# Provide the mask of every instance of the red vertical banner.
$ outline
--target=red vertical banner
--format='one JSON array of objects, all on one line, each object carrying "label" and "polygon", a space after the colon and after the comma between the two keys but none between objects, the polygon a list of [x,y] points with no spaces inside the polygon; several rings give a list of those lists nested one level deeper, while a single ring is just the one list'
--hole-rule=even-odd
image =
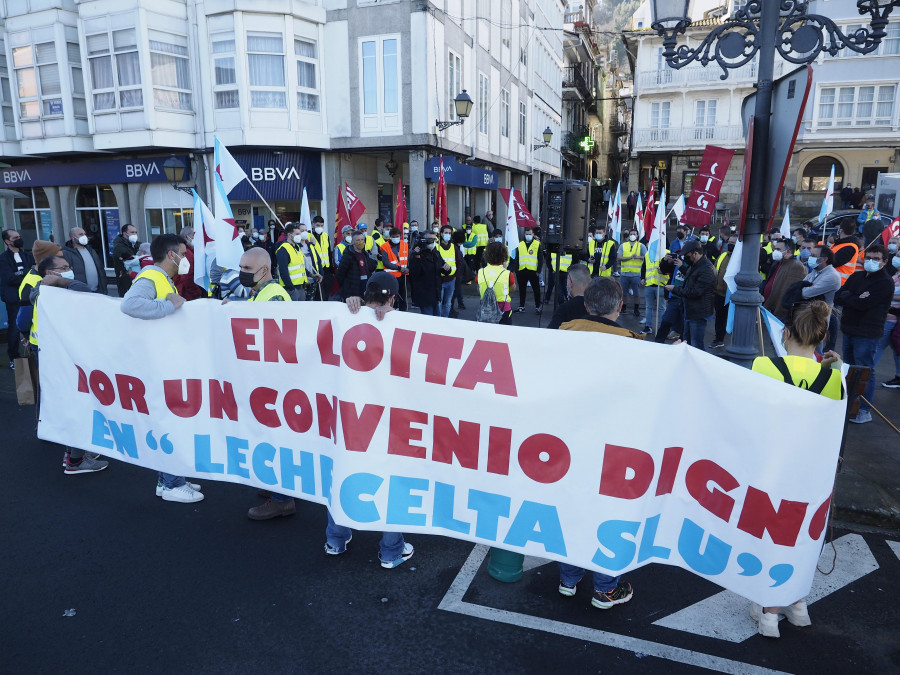
[{"label": "red vertical banner", "polygon": [[441,226],[449,224],[446,188],[442,155],[441,154],[440,163],[439,178],[436,190],[434,212],[434,218],[438,221]]},{"label": "red vertical banner", "polygon": [[394,226],[402,230],[405,223],[408,223],[408,217],[404,189],[402,179],[398,179],[398,191],[395,210],[395,219]]},{"label": "red vertical banner", "polygon": [[[645,238],[649,241],[653,230],[655,226],[655,215],[656,211],[655,202],[655,181],[652,180],[645,207],[644,206],[643,226]],[[665,209],[665,204],[661,204],[661,208]]]},{"label": "red vertical banner", "polygon": [[706,226],[710,224],[725,176],[735,151],[730,149],[707,145],[704,154],[702,162],[697,175],[681,222],[692,227]]},{"label": "red vertical banner", "polygon": [[345,183],[345,188],[351,225],[355,227],[359,219],[365,211],[366,207],[350,188],[348,183]]},{"label": "red vertical banner", "polygon": [[337,242],[341,241],[341,232],[344,226],[351,225],[350,219],[340,186],[338,188],[336,213],[335,220],[335,230],[334,241]]},{"label": "red vertical banner", "polygon": [[509,206],[510,194],[511,192],[515,200],[515,207],[516,223],[518,227],[527,227],[536,228],[537,224],[532,215],[525,205],[524,198],[520,190],[513,188],[509,189],[503,188],[498,188],[504,202]]}]

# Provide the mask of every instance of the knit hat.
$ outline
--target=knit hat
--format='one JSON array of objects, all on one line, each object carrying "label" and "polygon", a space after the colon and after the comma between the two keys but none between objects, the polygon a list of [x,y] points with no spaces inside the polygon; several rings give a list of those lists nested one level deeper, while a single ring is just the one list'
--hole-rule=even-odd
[{"label": "knit hat", "polygon": [[37,240],[32,247],[32,253],[36,264],[41,262],[45,258],[59,255],[61,252],[61,248],[56,244],[52,242],[41,240]]}]

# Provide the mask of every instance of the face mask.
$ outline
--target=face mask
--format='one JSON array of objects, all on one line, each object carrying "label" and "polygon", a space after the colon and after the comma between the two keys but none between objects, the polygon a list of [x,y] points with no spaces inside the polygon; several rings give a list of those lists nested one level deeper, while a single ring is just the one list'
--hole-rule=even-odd
[{"label": "face mask", "polygon": [[23,245],[23,240],[19,237],[16,238],[10,241],[10,245],[18,249],[21,249]]},{"label": "face mask", "polygon": [[800,260],[804,262],[808,260],[810,256],[810,250],[808,249],[802,249],[800,253]]},{"label": "face mask", "polygon": [[80,235],[82,236],[78,237],[77,241],[80,245],[85,246],[88,244],[88,237],[85,235]]},{"label": "face mask", "polygon": [[304,238],[301,234],[296,234],[294,235],[293,236],[293,242],[298,244],[302,242]]},{"label": "face mask", "polygon": [[451,235],[449,234],[446,234],[442,235],[442,240],[445,242],[450,242],[451,238]]},{"label": "face mask", "polygon": [[350,244],[352,241],[352,237],[350,236],[346,236],[345,235],[344,240],[347,244]]},{"label": "face mask", "polygon": [[436,245],[435,242],[431,242],[427,244],[427,248],[430,250],[434,250]]},{"label": "face mask", "polygon": [[681,232],[677,232],[676,235],[677,239],[682,240],[685,238],[685,233]]},{"label": "face mask", "polygon": [[596,233],[594,236],[595,240],[598,241],[602,241],[604,235],[600,233]]},{"label": "face mask", "polygon": [[255,239],[259,239],[259,235],[260,236],[258,232],[254,231],[252,235],[253,238]]},{"label": "face mask", "polygon": [[898,251],[898,245],[896,244],[889,244],[888,247],[888,251],[892,253],[894,253]]},{"label": "face mask", "polygon": [[635,235],[630,235],[629,238],[629,240],[633,242],[637,240],[637,236]]},{"label": "face mask", "polygon": [[880,267],[880,262],[872,260],[866,260],[864,263],[864,267],[865,271],[869,273],[873,273],[879,271]]},{"label": "face mask", "polygon": [[400,237],[392,237],[390,241],[391,241],[392,244],[396,244],[395,245],[400,243]]},{"label": "face mask", "polygon": [[816,257],[810,255],[806,262],[806,263],[810,270],[817,268],[820,260]]},{"label": "face mask", "polygon": [[433,227],[432,230],[435,234],[439,233],[439,228],[437,227]]},{"label": "face mask", "polygon": [[701,235],[700,238],[701,243],[707,243],[709,238],[709,236],[707,235]]},{"label": "face mask", "polygon": [[410,232],[415,233],[419,232],[418,231],[418,227],[416,226],[411,226],[410,231]]},{"label": "face mask", "polygon": [[240,270],[239,273],[239,281],[242,286],[248,288],[252,288],[256,285],[255,278],[256,272],[248,272]]},{"label": "face mask", "polygon": [[354,246],[357,251],[363,251],[365,247],[365,240],[363,240],[359,242]]},{"label": "face mask", "polygon": [[792,241],[796,244],[799,243],[798,238],[799,237],[793,236],[791,237]]},{"label": "face mask", "polygon": [[182,275],[188,274],[190,270],[190,262],[186,256],[183,256],[179,262],[177,274]]},{"label": "face mask", "polygon": [[324,230],[322,227],[317,227],[313,229],[315,229],[315,233],[318,234],[322,234]]},{"label": "face mask", "polygon": [[138,238],[137,234],[132,234],[128,236],[128,238],[129,242],[133,244],[138,242]]},{"label": "face mask", "polygon": [[772,253],[772,260],[776,262],[782,261],[783,257],[783,253],[779,250],[774,250]]},{"label": "face mask", "polygon": [[892,259],[892,266],[896,269],[900,269],[900,257],[896,256],[895,255]]},{"label": "face mask", "polygon": [[533,240],[533,235],[525,235],[525,241],[529,243]]},{"label": "face mask", "polygon": [[75,278],[74,271],[70,270],[68,270],[64,272],[61,272],[59,276],[60,276],[65,279],[72,280]]},{"label": "face mask", "polygon": [[494,239],[495,242],[502,243],[502,238],[500,237],[498,237]]}]

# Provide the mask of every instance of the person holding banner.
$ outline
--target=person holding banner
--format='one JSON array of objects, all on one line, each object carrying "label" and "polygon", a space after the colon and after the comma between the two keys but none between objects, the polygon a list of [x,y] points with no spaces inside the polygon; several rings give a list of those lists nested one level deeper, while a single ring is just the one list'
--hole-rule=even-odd
[{"label": "person holding banner", "polygon": [[280,282],[293,301],[299,301],[305,298],[301,296],[302,288],[307,283],[306,263],[300,249],[302,238],[299,231],[295,227],[293,223],[286,223],[284,230],[285,241],[279,245],[276,251],[276,257]]},{"label": "person holding banner", "polygon": [[[782,332],[782,339],[787,355],[779,358],[759,357],[754,360],[752,370],[790,385],[800,387],[835,400],[842,400],[845,396],[837,353],[827,351],[821,364],[816,359],[816,347],[825,339],[831,309],[825,302],[817,300],[809,303],[795,306]],[[811,625],[805,597],[788,606],[782,607],[763,607],[755,602],[750,605],[750,617],[758,623],[758,631],[762,636],[779,638],[778,615],[784,615],[791,624],[799,627]]]},{"label": "person holding banner", "polygon": [[329,235],[325,230],[325,222],[322,216],[318,215],[313,218],[313,244],[316,248],[317,253],[320,261],[320,272],[322,276],[321,286],[323,293],[315,295],[314,299],[329,299],[332,293],[334,282],[331,241]]},{"label": "person holding banner", "polygon": [[[184,239],[178,235],[167,233],[159,236],[151,242],[151,252],[154,264],[143,269],[123,298],[120,308],[123,313],[134,318],[145,320],[161,319],[172,314],[184,305],[185,299],[178,295],[172,280],[176,274],[187,274],[189,267]],[[159,472],[155,493],[166,501],[185,503],[199,502],[205,498],[200,491],[200,486],[186,481],[185,477]]]}]

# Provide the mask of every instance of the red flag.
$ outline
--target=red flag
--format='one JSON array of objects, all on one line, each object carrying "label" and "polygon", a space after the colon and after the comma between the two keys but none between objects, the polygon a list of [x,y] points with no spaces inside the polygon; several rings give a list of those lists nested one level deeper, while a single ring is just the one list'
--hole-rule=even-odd
[{"label": "red flag", "polygon": [[395,210],[395,221],[394,226],[399,228],[402,231],[404,224],[408,222],[408,216],[404,190],[403,188],[402,179],[398,179],[398,191]]},{"label": "red flag", "polygon": [[341,232],[344,226],[352,225],[340,187],[338,189],[336,214],[335,221],[335,232],[334,241],[338,242],[342,240]]},{"label": "red flag", "polygon": [[355,228],[359,219],[365,211],[366,207],[350,188],[348,183],[345,182],[345,189],[347,200],[347,204],[349,211],[350,224]]},{"label": "red flag", "polygon": [[884,229],[882,233],[882,237],[884,246],[887,247],[890,238],[895,237],[900,237],[900,215],[891,222],[889,226]]},{"label": "red flag", "polygon": [[[647,203],[644,208],[643,226],[645,239],[649,242],[655,225],[656,214],[655,197],[655,181],[651,181],[651,186],[648,194]],[[664,204],[661,208],[665,208]]]},{"label": "red flag", "polygon": [[684,212],[680,222],[691,227],[706,226],[710,224],[719,194],[727,171],[735,152],[734,150],[715,146],[707,145]]},{"label": "red flag", "polygon": [[434,211],[435,219],[437,219],[440,225],[445,225],[449,224],[445,178],[444,175],[443,158],[441,154],[440,161],[439,181],[436,190]]},{"label": "red flag", "polygon": [[498,188],[504,201],[509,205],[510,195],[511,191],[515,200],[515,209],[516,223],[518,227],[529,227],[534,228],[538,225],[525,205],[525,201],[523,195],[519,190],[514,188],[510,189],[502,188]]}]

